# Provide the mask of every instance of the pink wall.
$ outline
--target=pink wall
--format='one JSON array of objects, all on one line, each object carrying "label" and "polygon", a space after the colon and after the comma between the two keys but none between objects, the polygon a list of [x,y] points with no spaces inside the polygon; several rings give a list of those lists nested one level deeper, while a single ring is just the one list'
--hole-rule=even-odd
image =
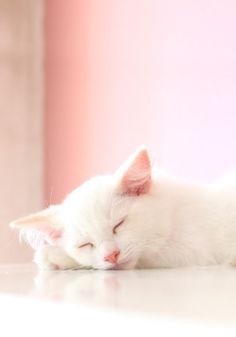
[{"label": "pink wall", "polygon": [[144,1],[138,0],[72,0],[68,2],[61,0],[46,1],[45,39],[46,133],[46,202],[57,202],[71,189],[92,175],[111,171],[116,168],[128,154],[141,144],[147,144],[160,163],[175,174],[205,180],[212,179],[235,165],[236,157],[234,153],[236,142],[236,41],[235,37],[236,23],[236,3],[232,0],[201,0],[197,1],[181,0],[148,0]]}]

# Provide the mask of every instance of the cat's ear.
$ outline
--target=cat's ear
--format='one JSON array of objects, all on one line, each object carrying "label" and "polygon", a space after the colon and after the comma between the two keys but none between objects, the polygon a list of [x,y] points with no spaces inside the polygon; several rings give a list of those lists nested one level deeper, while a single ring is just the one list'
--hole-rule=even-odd
[{"label": "cat's ear", "polygon": [[60,208],[60,205],[55,205],[41,211],[16,220],[10,223],[10,227],[14,229],[18,229],[26,231],[29,230],[36,230],[44,234],[47,239],[48,243],[53,243],[57,240],[62,236],[63,230],[58,216]]},{"label": "cat's ear", "polygon": [[116,174],[119,178],[119,193],[133,196],[137,196],[145,194],[149,192],[151,185],[151,161],[148,153],[146,148],[142,147],[137,150],[117,172]]}]

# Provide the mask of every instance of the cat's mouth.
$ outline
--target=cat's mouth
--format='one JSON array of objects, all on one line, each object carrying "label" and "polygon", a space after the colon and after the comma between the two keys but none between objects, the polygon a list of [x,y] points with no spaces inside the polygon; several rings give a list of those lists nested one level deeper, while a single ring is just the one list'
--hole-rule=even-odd
[{"label": "cat's mouth", "polygon": [[95,267],[95,269],[113,270],[124,270],[133,269],[135,266],[135,262],[134,260],[129,258],[129,259],[122,260],[115,263],[107,263],[106,265],[100,266]]},{"label": "cat's mouth", "polygon": [[130,269],[132,264],[130,260],[129,261],[125,261],[120,263],[118,263],[111,267],[113,268],[110,269],[117,270],[123,270]]}]

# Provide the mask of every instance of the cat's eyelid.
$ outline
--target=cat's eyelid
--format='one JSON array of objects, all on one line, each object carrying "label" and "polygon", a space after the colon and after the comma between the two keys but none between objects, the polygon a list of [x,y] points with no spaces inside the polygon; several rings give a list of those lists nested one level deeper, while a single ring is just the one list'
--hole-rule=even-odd
[{"label": "cat's eyelid", "polygon": [[124,223],[125,219],[122,219],[120,222],[113,227],[113,234],[116,234],[116,231],[118,227],[119,227]]},{"label": "cat's eyelid", "polygon": [[94,246],[95,245],[90,242],[86,242],[86,243],[79,245],[78,248],[90,247],[93,248]]}]

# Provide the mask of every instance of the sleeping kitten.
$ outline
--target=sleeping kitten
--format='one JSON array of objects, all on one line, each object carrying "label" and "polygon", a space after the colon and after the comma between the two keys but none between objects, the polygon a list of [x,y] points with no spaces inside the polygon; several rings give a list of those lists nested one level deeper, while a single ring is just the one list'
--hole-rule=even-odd
[{"label": "sleeping kitten", "polygon": [[11,223],[11,227],[23,229],[30,243],[36,244],[35,262],[42,268],[74,269],[79,268],[114,269],[173,267],[192,265],[203,265],[236,262],[236,180],[223,181],[210,185],[203,185],[178,181],[161,174],[152,169],[149,156],[145,148],[141,148],[113,175],[95,177],[85,183],[68,195],[62,204],[54,206],[35,214],[22,218]]}]

